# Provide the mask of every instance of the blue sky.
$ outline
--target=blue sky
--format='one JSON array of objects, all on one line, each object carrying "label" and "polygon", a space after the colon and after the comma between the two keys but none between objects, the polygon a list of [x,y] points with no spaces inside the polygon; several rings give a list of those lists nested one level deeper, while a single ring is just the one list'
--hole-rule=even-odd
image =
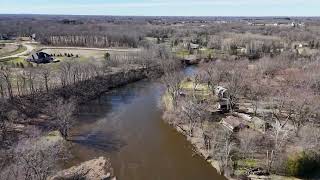
[{"label": "blue sky", "polygon": [[162,16],[320,16],[320,0],[0,0],[0,14],[62,14],[85,15],[129,15]]}]

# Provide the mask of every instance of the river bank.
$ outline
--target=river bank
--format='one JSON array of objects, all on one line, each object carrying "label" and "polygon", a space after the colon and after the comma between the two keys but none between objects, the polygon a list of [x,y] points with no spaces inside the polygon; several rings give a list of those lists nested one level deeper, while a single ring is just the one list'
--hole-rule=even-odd
[{"label": "river bank", "polygon": [[[49,90],[49,92],[40,92],[33,94],[15,97],[11,100],[6,100],[8,101],[2,103],[4,107],[11,107],[4,109],[10,110],[14,109],[23,117],[16,122],[27,123],[37,119],[43,119],[43,117],[49,116],[46,107],[51,103],[61,98],[65,100],[71,99],[75,101],[77,106],[90,100],[94,99],[98,97],[102,94],[114,88],[118,87],[141,80],[147,78],[146,72],[151,70],[138,66],[130,66],[130,68],[123,69],[121,68],[113,68],[108,71],[101,74],[90,79],[78,82],[73,84],[62,86]],[[49,117],[46,118],[50,119]]]},{"label": "river bank", "polygon": [[[240,148],[252,148],[250,143],[256,143],[261,146],[265,147],[264,144],[270,142],[270,136],[266,136],[266,131],[265,126],[260,126],[265,124],[261,119],[261,116],[253,115],[250,102],[242,100],[236,110],[225,112],[219,109],[221,102],[216,92],[212,92],[212,88],[206,83],[202,83],[197,79],[199,75],[185,76],[182,78],[177,77],[176,81],[169,86],[162,97],[162,103],[164,111],[163,119],[175,130],[183,135],[194,147],[194,153],[199,155],[209,164],[228,179],[272,179],[298,179],[291,177],[285,177],[286,173],[277,173],[272,170],[267,170],[267,163],[268,153],[266,149],[255,149],[251,151],[244,151]],[[279,162],[279,168],[286,168],[286,165],[282,159],[281,165]],[[177,93],[172,92],[173,87],[180,87],[175,89]],[[178,97],[173,97],[176,93]]]},{"label": "river bank", "polygon": [[[169,122],[169,125],[184,136],[187,141],[191,143],[194,148],[194,153],[195,153],[201,157],[220,174],[224,176],[226,178],[232,180],[233,178],[224,175],[222,171],[220,166],[219,161],[213,159],[209,151],[205,146],[205,142],[203,137],[204,131],[200,128],[196,128],[198,127],[193,128],[193,135],[192,137],[187,134],[191,131],[189,125],[185,124],[178,124],[170,123],[172,115],[168,114],[169,112],[165,110],[163,118],[166,122]],[[197,125],[200,126],[200,124]]]},{"label": "river bank", "polygon": [[[56,130],[58,127],[55,119],[50,115],[53,113],[48,112],[48,107],[58,99],[62,99],[66,100],[73,99],[77,107],[86,102],[97,98],[102,94],[115,88],[147,78],[146,72],[152,70],[136,66],[132,66],[129,68],[123,69],[117,68],[113,68],[107,72],[94,78],[71,85],[66,86],[59,88],[53,89],[46,93],[40,93],[17,97],[2,103],[1,104],[10,116],[17,116],[16,120],[11,122],[7,126],[6,138],[5,142],[12,143],[20,143],[21,140],[24,141],[28,140],[38,142],[42,145],[42,139],[50,139],[46,144],[51,144],[47,147],[55,146],[58,146],[66,149],[70,141],[61,141],[62,137],[59,131],[54,134],[59,134],[52,136],[52,130]],[[48,143],[55,139],[58,143]],[[49,111],[56,111],[54,108]],[[0,155],[0,159],[5,158]],[[37,135],[38,129],[41,129]],[[44,149],[45,152],[50,149]],[[38,136],[37,138],[33,138],[34,136]]]},{"label": "river bank", "polygon": [[99,156],[110,158],[115,174],[119,179],[138,180],[160,179],[175,180],[179,179],[190,180],[196,179],[209,180],[213,178],[217,180],[224,180],[224,178],[211,169],[212,168],[198,156],[192,156],[193,153],[191,144],[180,134],[174,130],[163,121],[162,116],[163,110],[158,106],[165,87],[160,83],[146,80],[142,80],[110,91],[99,98],[81,105],[81,113],[78,115],[76,127],[72,129],[71,135],[74,143],[74,146],[71,151],[74,157],[66,167],[72,166]]},{"label": "river bank", "polygon": [[[162,117],[162,111],[158,105],[164,88],[161,84],[147,81],[138,81],[145,78],[144,69],[132,70],[132,73],[138,76],[123,79],[127,73],[115,73],[107,78],[97,78],[94,84],[88,83],[83,83],[84,87],[77,85],[78,88],[68,88],[56,90],[54,98],[62,94],[66,98],[73,98],[75,93],[78,97],[87,97],[82,101],[78,101],[79,111],[77,116],[75,125],[72,129],[70,141],[73,145],[71,153],[74,158],[68,161],[67,165],[62,169],[67,169],[71,167],[77,166],[83,162],[89,161],[100,156],[110,158],[112,166],[115,171],[115,175],[121,179],[139,180],[160,179],[166,179],[170,180],[183,179],[187,180],[198,179],[208,180],[213,177],[218,180],[224,179],[211,169],[211,167],[200,158],[192,156],[193,152],[190,143],[164,123]],[[48,123],[48,117],[44,117],[40,114],[36,118],[40,118],[35,122],[43,124]],[[99,91],[92,91],[82,94],[84,89],[92,89]],[[127,82],[135,82],[124,86]],[[100,82],[109,83],[104,85]],[[110,81],[114,82],[112,87]]]}]

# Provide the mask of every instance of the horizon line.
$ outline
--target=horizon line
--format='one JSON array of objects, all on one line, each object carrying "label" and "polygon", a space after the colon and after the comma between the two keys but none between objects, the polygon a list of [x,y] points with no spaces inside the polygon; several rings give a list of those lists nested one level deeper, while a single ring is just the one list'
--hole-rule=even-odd
[{"label": "horizon line", "polygon": [[196,15],[192,16],[176,15],[114,15],[92,14],[51,14],[39,13],[35,14],[31,13],[0,13],[0,15],[35,15],[54,16],[104,16],[123,17],[296,17],[315,18],[320,18],[320,15],[315,16],[299,15],[301,16],[287,15],[274,15],[276,16],[268,15],[258,15],[254,16],[250,15],[223,15],[214,15],[206,16]]}]

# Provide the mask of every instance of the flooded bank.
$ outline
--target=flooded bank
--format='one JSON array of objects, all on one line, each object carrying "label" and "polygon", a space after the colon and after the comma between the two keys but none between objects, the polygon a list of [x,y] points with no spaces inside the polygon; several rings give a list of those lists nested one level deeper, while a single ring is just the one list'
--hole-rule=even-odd
[{"label": "flooded bank", "polygon": [[[112,91],[102,96],[98,99],[89,102],[81,106],[76,127],[72,130],[73,144],[72,153],[75,159],[67,166],[71,166],[84,161],[101,156],[110,158],[116,176],[121,180],[193,180],[197,179],[202,180],[222,180],[226,178],[219,175],[207,162],[193,152],[191,144],[180,134],[162,120],[162,111],[159,106],[161,96],[164,91],[164,87],[159,83],[147,81],[140,81]],[[191,74],[192,70],[188,69],[186,73]]]}]

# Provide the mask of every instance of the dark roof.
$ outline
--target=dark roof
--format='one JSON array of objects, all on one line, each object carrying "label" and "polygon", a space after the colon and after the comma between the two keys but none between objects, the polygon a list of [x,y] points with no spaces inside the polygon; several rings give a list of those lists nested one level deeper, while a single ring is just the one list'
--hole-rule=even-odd
[{"label": "dark roof", "polygon": [[48,54],[43,52],[38,52],[36,53],[35,53],[31,55],[32,59],[43,59],[48,57],[52,57]]},{"label": "dark roof", "polygon": [[27,58],[27,61],[31,62],[40,63],[49,63],[53,61],[53,60],[52,56],[46,53],[42,52],[38,52],[34,53]]}]

